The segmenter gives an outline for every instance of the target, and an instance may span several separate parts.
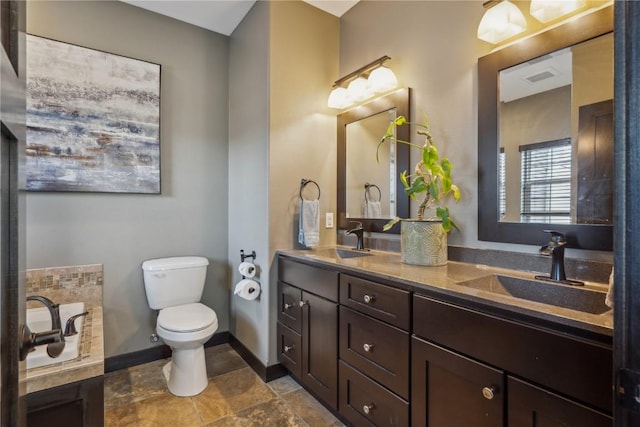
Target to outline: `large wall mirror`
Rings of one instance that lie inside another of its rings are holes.
[[[409,118],[410,89],[401,89],[390,94],[350,110],[339,115],[337,132],[338,144],[338,226],[342,229],[350,229],[354,226],[351,222],[361,222],[366,230],[379,232],[388,220],[397,216],[408,217],[409,201],[399,180],[399,172],[408,169],[409,157],[408,145],[401,144],[385,144],[377,151],[378,144],[391,122],[401,115]],[[409,140],[409,126],[403,126],[396,129],[397,137],[404,140]],[[394,227],[390,232],[399,233],[398,229]]]
[[[553,229],[565,233],[570,247],[586,249],[612,250],[613,217],[613,8],[610,6],[480,58],[478,62],[479,88],[479,153],[478,240],[528,244],[544,244],[549,237],[545,230]]]

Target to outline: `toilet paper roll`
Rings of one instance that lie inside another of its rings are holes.
[[[243,262],[239,265],[238,270],[241,275],[247,278],[252,278],[255,276],[256,272],[256,267],[253,263],[247,262]]]
[[[243,279],[237,283],[235,287],[234,294],[244,299],[249,300],[253,300],[257,298],[260,293],[260,285],[256,281],[249,279]]]

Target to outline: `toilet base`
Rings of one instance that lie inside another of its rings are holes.
[[[182,397],[194,396],[202,392],[207,386],[208,382],[205,358],[204,348],[202,345],[194,349],[172,349],[172,360],[163,367],[163,373],[166,380],[169,391],[174,395]]]

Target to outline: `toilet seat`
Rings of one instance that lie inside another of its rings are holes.
[[[217,329],[217,317],[215,312],[210,308],[200,303],[193,303],[170,307],[160,310],[157,320],[157,326],[168,331],[180,333],[186,333],[199,331],[211,327],[214,323]]]

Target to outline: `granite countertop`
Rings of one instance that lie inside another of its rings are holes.
[[[30,393],[103,375],[104,369],[103,324],[102,306],[94,306],[87,308],[89,312],[83,326],[80,356],[72,360],[26,370],[26,392]]]
[[[348,250],[352,248],[337,246],[336,247],[316,248],[309,250],[282,250],[277,252],[281,255],[308,262],[313,262],[346,273],[350,272],[363,274],[374,279],[393,282],[397,286],[423,295],[453,299],[457,302],[471,302],[474,308],[486,308],[489,313],[499,312],[502,316],[512,314],[520,319],[543,322],[545,326],[569,327],[579,332],[603,336],[608,340],[613,334],[613,313],[611,309],[601,314],[593,314],[575,310],[514,297],[504,293],[498,293],[463,285],[466,282],[496,274],[532,280],[535,273],[491,267],[483,265],[450,261],[445,266],[429,267],[402,264],[398,253],[372,250],[368,252],[373,256],[342,258],[336,254],[336,248]],[[573,289],[586,289],[601,292],[603,302],[609,285],[592,282],[585,282],[585,286]],[[568,286],[564,285],[551,284],[551,286]]]

